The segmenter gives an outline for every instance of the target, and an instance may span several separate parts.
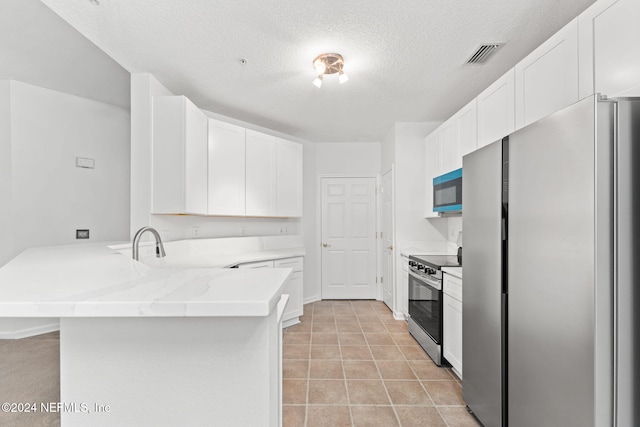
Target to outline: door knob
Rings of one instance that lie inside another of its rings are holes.
[[[330,247],[332,245],[325,243],[323,243],[322,246],[326,248],[326,247]]]
[[[387,249],[390,251],[394,250],[393,249],[393,246],[391,245],[390,247],[389,245]]]

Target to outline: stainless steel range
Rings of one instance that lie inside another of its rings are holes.
[[[461,263],[457,256],[436,255],[417,255],[409,257],[409,281],[408,285],[409,303],[409,316],[408,323],[409,331],[437,365],[440,366],[447,363],[442,357],[442,339],[443,335],[442,316],[443,308],[442,285],[442,267],[460,267]]]

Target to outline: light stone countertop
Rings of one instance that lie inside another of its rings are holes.
[[[177,259],[160,268],[154,268],[136,261],[114,249],[108,248],[109,242],[28,249],[0,269],[0,317],[173,317],[266,316],[275,309],[291,269],[230,269],[197,267],[212,267],[210,263],[205,264],[203,258],[190,264]],[[275,250],[279,254],[285,256],[286,250]],[[274,259],[264,257],[278,254],[262,254],[262,259]],[[219,260],[223,266],[228,260]]]

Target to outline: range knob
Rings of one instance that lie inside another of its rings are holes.
[[[428,274],[432,275],[435,274],[435,270],[430,268],[425,268],[425,272]]]
[[[418,264],[417,267],[418,270],[425,270],[426,267],[424,265],[420,264]]]
[[[408,265],[411,267],[414,267],[418,264],[414,261],[409,261]]]

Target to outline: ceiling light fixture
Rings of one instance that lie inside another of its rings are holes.
[[[323,75],[328,74],[334,74],[338,73],[339,77],[339,81],[341,84],[347,81],[349,77],[343,72],[344,62],[342,55],[335,53],[324,53],[316,57],[313,62],[313,66],[318,76],[313,81],[314,85],[319,88],[321,87],[323,79]]]

